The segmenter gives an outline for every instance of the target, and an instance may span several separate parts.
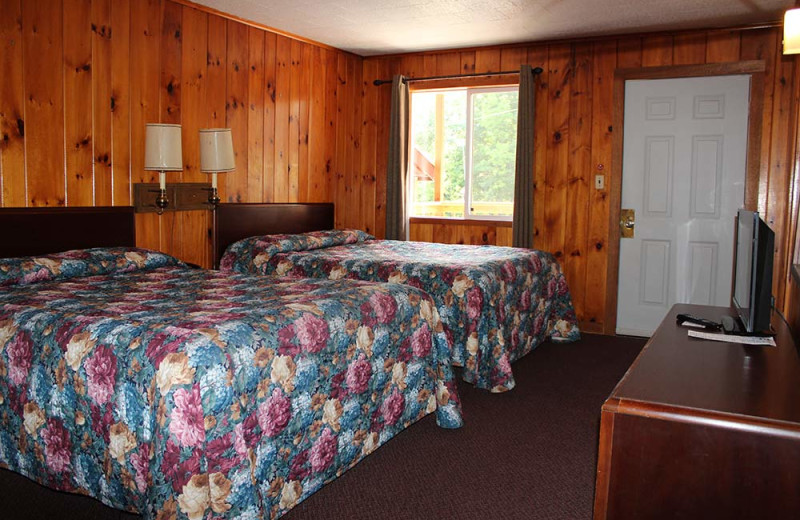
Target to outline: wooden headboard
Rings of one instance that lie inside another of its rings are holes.
[[[114,207],[0,208],[0,228],[2,235],[0,242],[0,258],[27,256],[96,247],[136,246],[134,207]]]
[[[248,237],[271,234],[296,233],[330,229],[334,228],[334,205],[330,203],[233,203],[218,205],[214,214],[212,257],[213,268],[218,268],[220,259],[229,245],[237,241]]]

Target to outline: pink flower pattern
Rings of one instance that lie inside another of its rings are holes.
[[[376,292],[371,296],[369,300],[375,313],[377,319],[379,323],[389,323],[394,319],[397,308],[397,304],[393,297],[387,294]]]
[[[182,446],[196,446],[205,441],[204,419],[199,385],[195,384],[190,390],[179,388],[174,392],[174,406],[170,418],[170,431]]]
[[[40,432],[45,445],[45,456],[47,464],[52,470],[59,473],[68,471],[71,465],[70,461],[71,445],[69,433],[64,427],[60,419],[52,418],[47,419],[47,427]]]
[[[358,359],[350,364],[347,369],[346,378],[347,386],[352,393],[356,394],[360,394],[367,390],[372,373],[372,369],[370,363],[364,359],[362,354]]]
[[[98,405],[102,405],[108,402],[113,394],[115,386],[116,376],[116,357],[111,349],[105,346],[100,346],[95,348],[94,353],[86,360],[84,364],[87,376],[88,386],[88,394]]]
[[[402,415],[405,407],[405,399],[395,386],[389,397],[384,402],[382,408],[382,413],[385,423],[390,426],[395,424]]]
[[[426,323],[423,323],[422,327],[416,330],[412,336],[411,342],[413,351],[416,356],[420,358],[424,358],[430,353],[432,342],[431,332]]]
[[[9,342],[6,348],[9,361],[9,376],[12,382],[17,385],[21,385],[26,379],[32,363],[32,351],[33,349],[31,337],[26,331],[20,331],[13,340]]]
[[[284,430],[288,423],[291,417],[291,402],[278,388],[274,388],[270,397],[258,406],[258,423],[264,433],[270,437],[274,437]]]
[[[317,473],[327,468],[334,459],[337,451],[337,439],[330,430],[326,428],[311,448],[310,455],[311,468],[313,472]]]
[[[328,325],[326,321],[310,313],[304,313],[294,324],[296,334],[301,347],[306,351],[316,353],[324,348],[329,337],[329,332]]]

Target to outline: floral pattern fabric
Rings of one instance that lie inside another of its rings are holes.
[[[496,246],[477,246],[379,240],[361,231],[348,230],[340,231],[333,230],[293,235],[270,235],[245,239],[231,245],[221,260],[221,270],[299,278],[352,279],[400,283],[424,289],[434,298],[446,332],[453,342],[453,363],[464,367],[463,378],[479,387],[499,393],[515,386],[511,364],[548,338],[557,341],[575,341],[580,335],[566,280],[559,264],[551,254],[542,251]]]
[[[190,269],[173,260],[158,268],[160,254],[138,250],[134,270],[96,275],[94,266],[66,279],[73,252],[48,267],[51,272],[61,272],[61,279],[7,286],[0,293],[0,467],[16,471],[52,488],[94,496],[112,507],[140,513],[146,518],[276,518],[363,458],[406,426],[434,411],[440,426],[452,428],[461,426],[460,406],[449,360],[449,347],[435,306],[426,292],[394,285],[318,280],[279,282],[268,278]],[[27,258],[25,271],[36,263]]]

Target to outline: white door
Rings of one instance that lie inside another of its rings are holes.
[[[620,239],[617,333],[650,337],[674,302],[729,306],[732,277],[734,217],[738,208],[744,204],[750,75],[657,80],[628,80],[625,85],[623,163],[621,208],[633,209],[635,213],[634,237]]]

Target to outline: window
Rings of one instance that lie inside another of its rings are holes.
[[[412,145],[411,172],[411,217],[442,217],[472,219],[511,220],[513,207],[518,87],[475,88],[417,91],[411,93],[411,141]]]

